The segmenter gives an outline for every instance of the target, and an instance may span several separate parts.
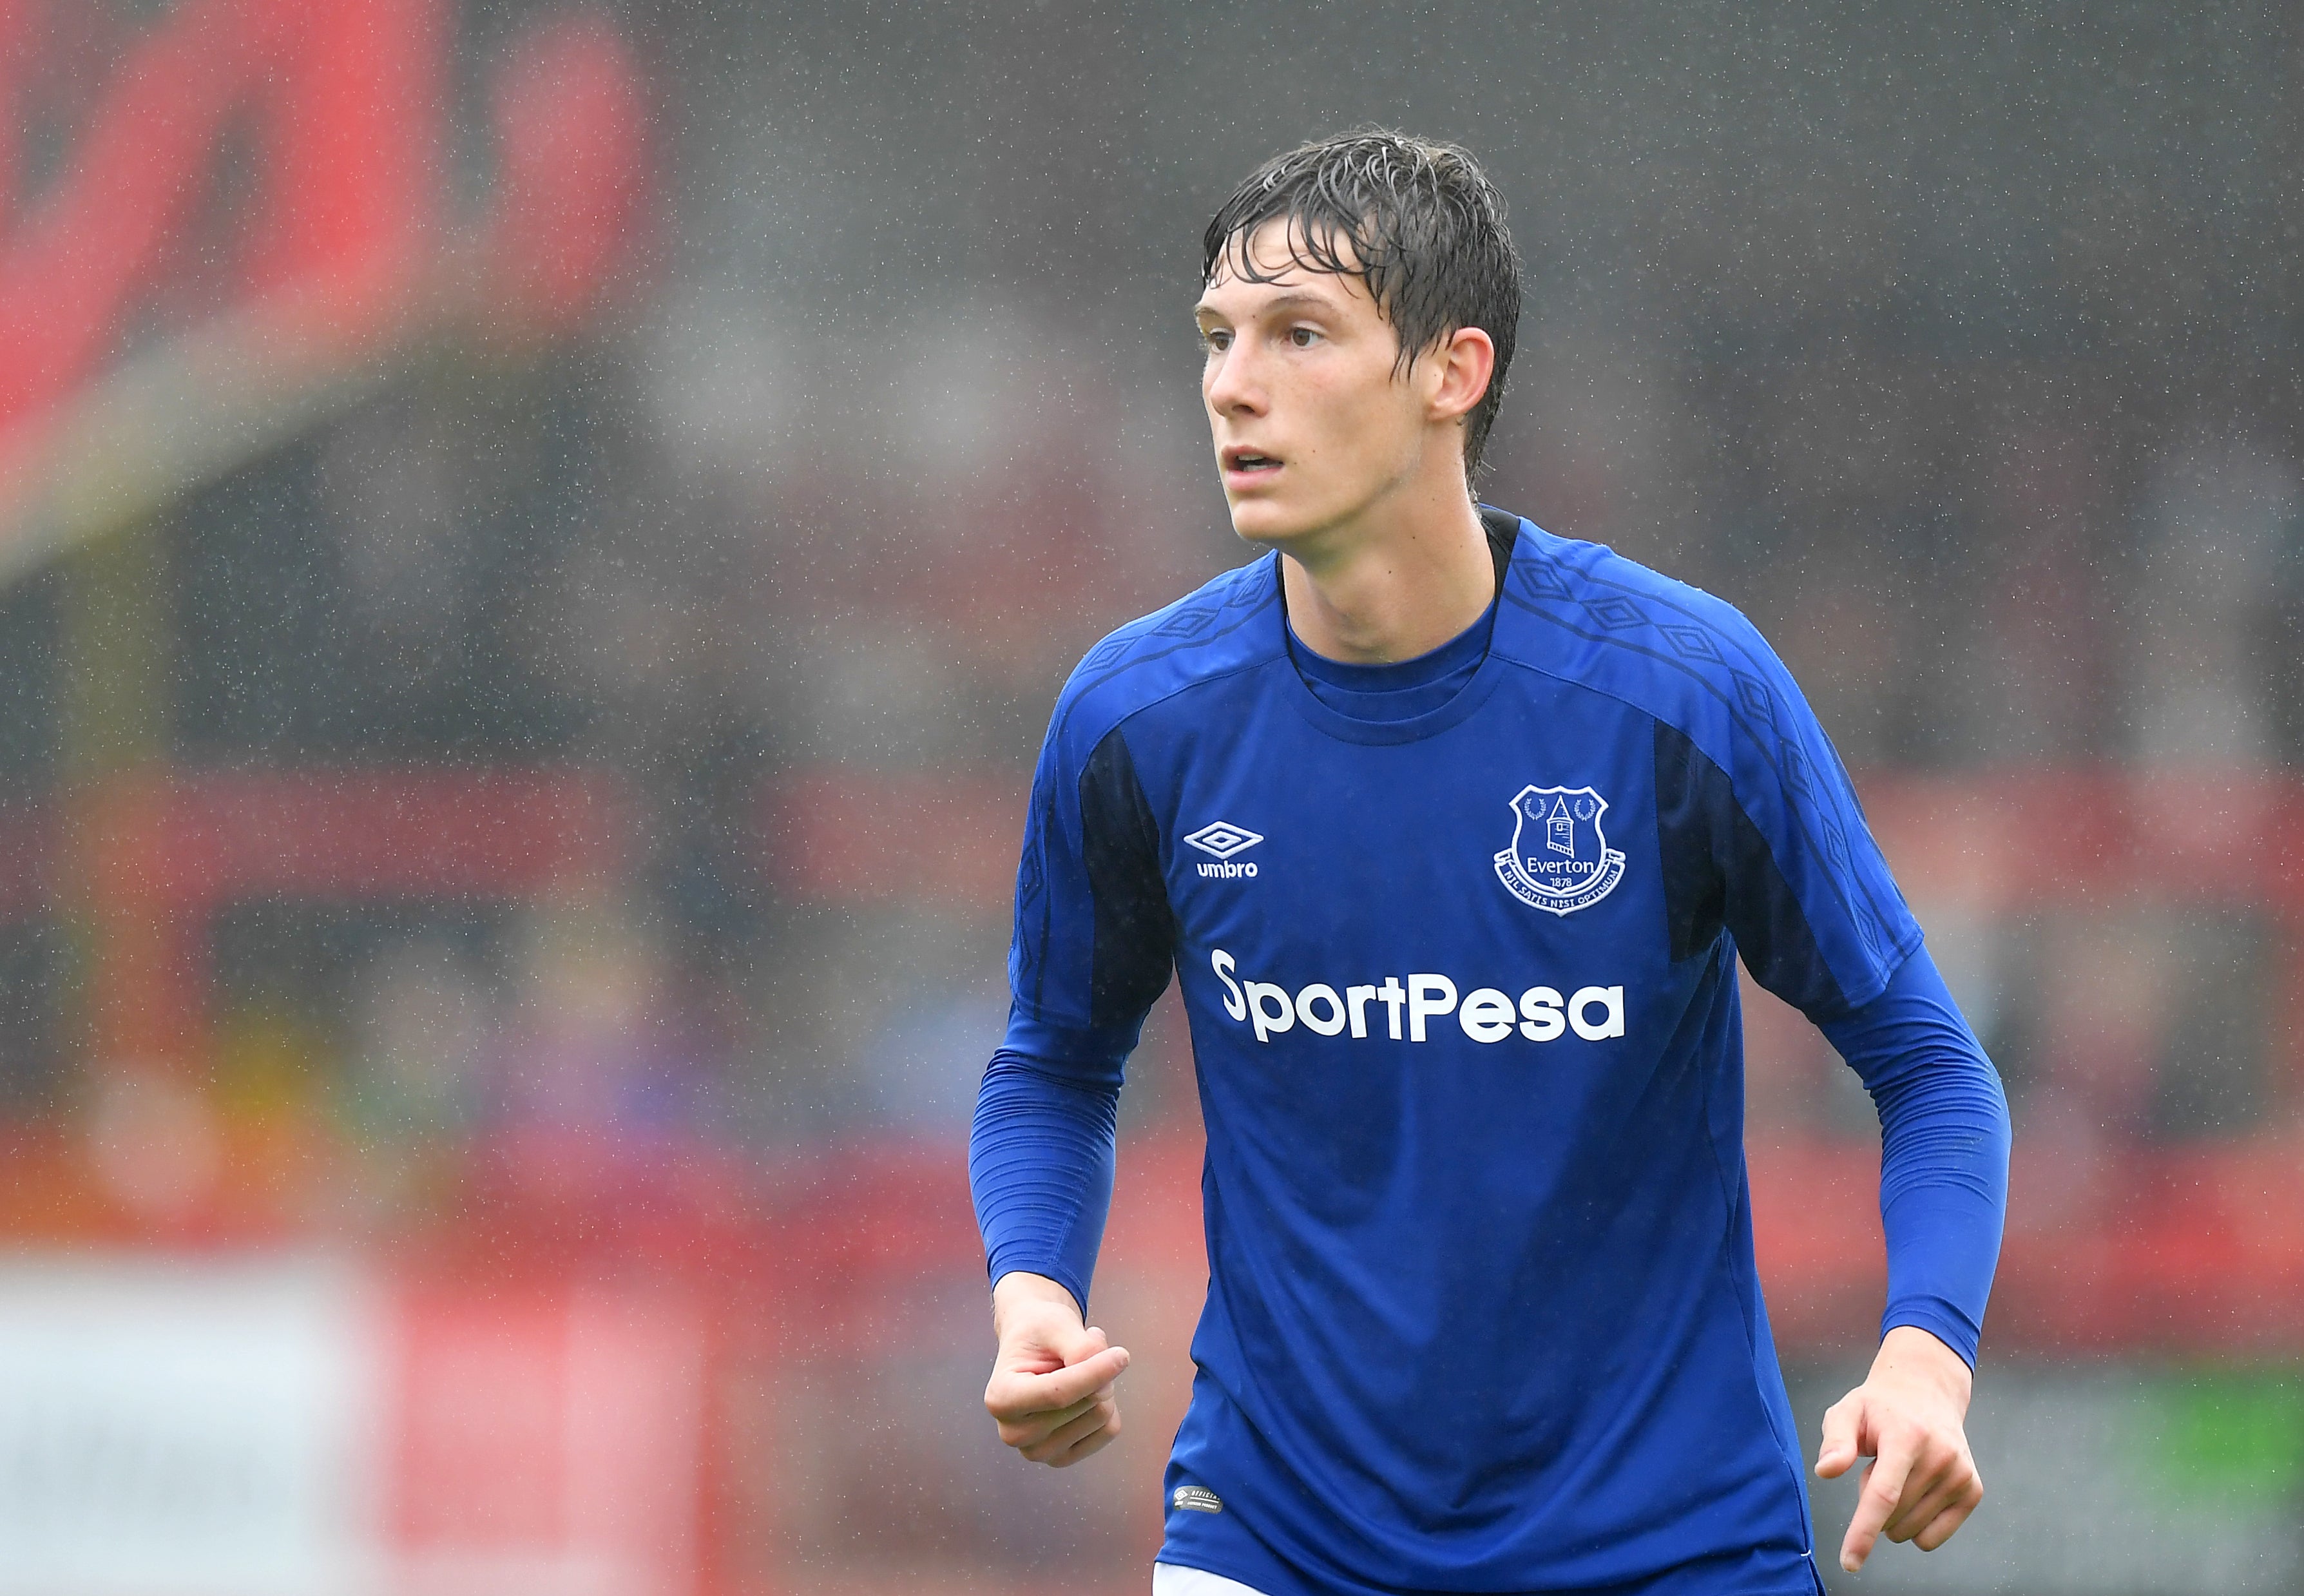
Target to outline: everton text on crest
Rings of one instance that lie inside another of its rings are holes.
[[[1496,872],[1504,886],[1525,904],[1563,916],[1603,899],[1622,878],[1626,855],[1608,846],[1600,821],[1609,804],[1591,787],[1540,787],[1530,785],[1509,802],[1516,820],[1512,844],[1494,857]]]

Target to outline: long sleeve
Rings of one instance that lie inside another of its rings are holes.
[[[1120,1074],[1116,1062],[1104,1079],[1072,1067],[1057,1069],[1005,1046],[995,1053],[982,1081],[971,1130],[970,1158],[970,1184],[992,1282],[1019,1269],[1055,1278],[1070,1291],[1084,1312],[1112,1191]]]
[[[1088,743],[1068,697],[1059,706],[1036,781],[1020,872],[1011,965],[1012,1006],[1007,1033],[983,1076],[970,1133],[970,1184],[992,1283],[1017,1269],[1056,1278],[1085,1308],[1112,1191],[1117,1105],[1125,1060],[1137,1044],[1143,1018],[1173,974],[1173,921],[1160,870],[1157,831],[1121,731],[1114,726]]]
[[[1972,1363],[2001,1239],[2010,1127],[1998,1077],[1944,987],[1870,829],[1844,768],[1790,675],[1754,633],[1737,684],[1741,716],[1737,734],[1713,737],[1709,749],[1680,727],[1658,721],[1656,742],[1656,789],[1669,930],[1675,959],[1707,955],[1724,928],[1754,979],[1815,1022],[1865,1081],[1883,1126],[1882,1207],[1891,1276],[1885,1329],[1908,1323],[1930,1330]]]
[[[1881,1331],[1908,1324],[1929,1330],[1973,1365],[2003,1233],[2011,1134],[2009,1115],[1999,1076],[1961,1014],[1924,947],[1905,960],[1878,998],[1819,1027],[1863,1081],[1876,1108],[1882,1128],[1881,1209],[1888,1261],[1888,1293]]]

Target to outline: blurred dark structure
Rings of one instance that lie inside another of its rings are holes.
[[[185,0],[173,6],[0,0],[0,1097],[15,1175],[0,1221],[29,1248],[321,1244],[445,1268],[652,1269],[724,1307],[701,1566],[731,1588],[1077,1570],[1137,1581],[1156,1458],[1057,1483],[1001,1473],[968,1405],[981,1314],[953,1150],[1004,1007],[1005,906],[1023,786],[1056,685],[1099,633],[1241,559],[1207,465],[1188,315],[1198,229],[1240,171],[1301,136],[1365,119],[1463,140],[1490,166],[1529,264],[1529,311],[1483,497],[1729,596],[1784,652],[1853,768],[1943,963],[2011,1083],[2020,1192],[1995,1343],[2039,1360],[2124,1358],[2114,1383],[2027,1386],[2078,1437],[2142,1388],[2159,1393],[2144,1478],[2276,1482],[2150,1532],[2225,1557],[2111,1567],[1992,1542],[2028,1590],[2276,1589],[2304,1560],[2283,1521],[2304,1490],[2304,1420],[2259,1434],[2232,1414],[2288,1413],[2304,1330],[2304,1201],[2293,1189],[2304,991],[2304,210],[2297,13],[2274,4],[1770,8],[1004,4],[960,6]],[[1862,1346],[1878,1289],[1868,1104],[1803,1024],[1752,1004],[1755,1176],[1780,1333],[1815,1370]],[[1156,1345],[1196,1290],[1189,1048],[1163,1009],[1123,1107],[1142,1215],[1113,1277]],[[853,1380],[891,1378],[936,1416],[918,1447],[802,1446]],[[954,1353],[894,1363],[831,1328]]]

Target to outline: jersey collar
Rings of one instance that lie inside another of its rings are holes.
[[[1496,687],[1506,666],[1499,656],[1505,628],[1522,619],[1515,605],[1500,600],[1486,653],[1475,673],[1449,700],[1421,715],[1400,721],[1370,722],[1347,715],[1319,699],[1302,679],[1290,654],[1289,625],[1277,550],[1262,560],[1260,579],[1273,602],[1267,624],[1280,629],[1272,640],[1278,645],[1278,667],[1285,677],[1283,692],[1294,709],[1317,729],[1343,742],[1371,745],[1419,742],[1448,731],[1477,711]],[[1512,559],[1519,560],[1528,550],[1529,522],[1520,518],[1514,537]]]

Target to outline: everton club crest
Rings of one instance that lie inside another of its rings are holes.
[[[1516,824],[1511,845],[1494,857],[1496,872],[1504,886],[1525,904],[1563,916],[1597,903],[1611,892],[1624,873],[1625,854],[1608,846],[1600,822],[1609,805],[1591,786],[1571,788],[1528,785],[1511,801]]]

